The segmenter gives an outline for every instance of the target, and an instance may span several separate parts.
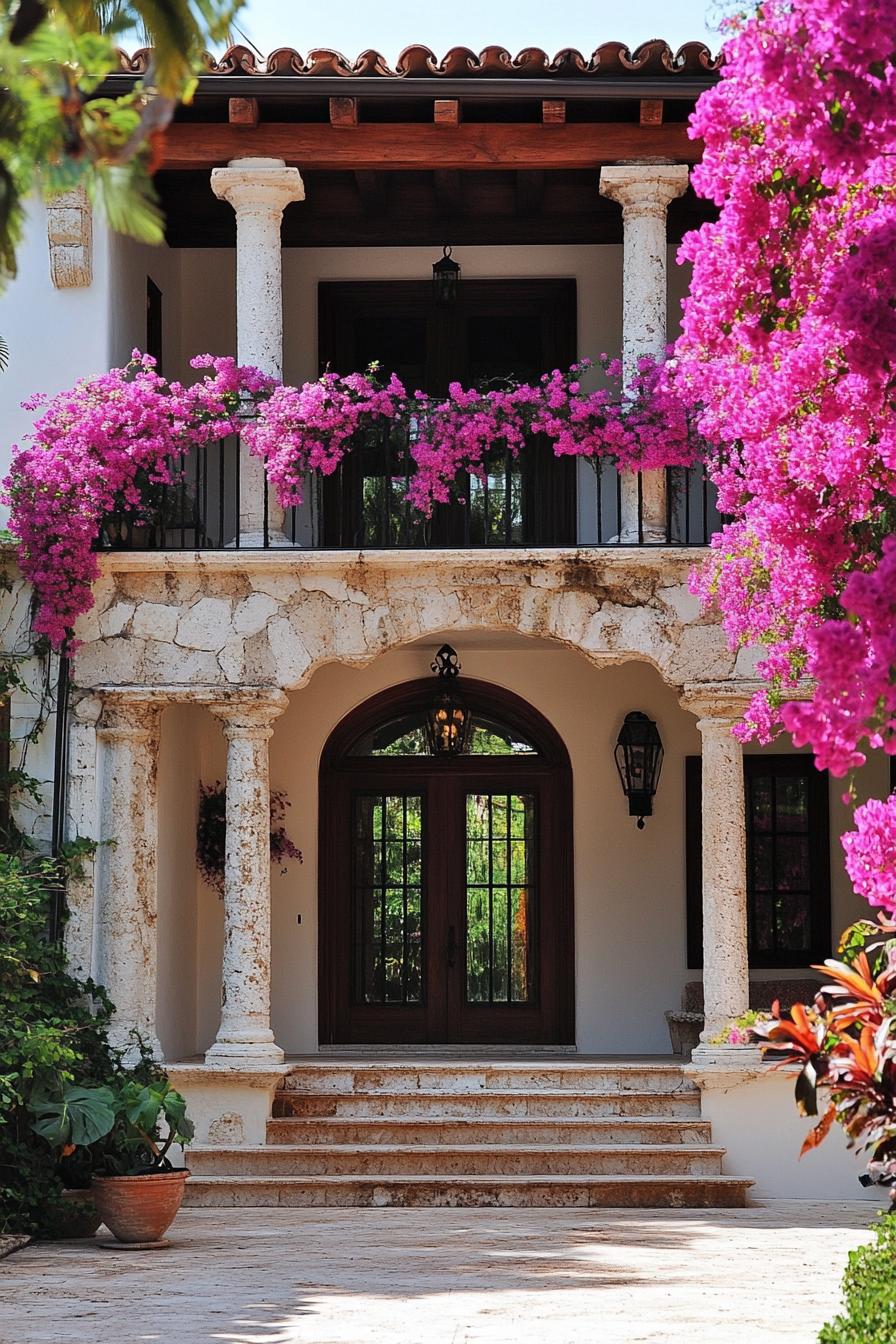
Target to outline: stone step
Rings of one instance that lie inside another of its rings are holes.
[[[270,1145],[237,1147],[194,1145],[188,1150],[188,1166],[195,1175],[280,1177],[314,1175],[401,1178],[408,1176],[436,1178],[512,1175],[547,1176],[638,1175],[719,1175],[724,1150],[710,1145],[638,1144],[525,1146],[517,1145],[378,1145],[366,1147],[315,1144],[311,1145]]]
[[[681,1064],[642,1063],[586,1063],[579,1060],[523,1061],[387,1060],[372,1062],[312,1061],[294,1067],[283,1080],[284,1091],[303,1093],[406,1093],[429,1092],[468,1093],[520,1091],[528,1094],[545,1090],[579,1092],[698,1091],[684,1074]]]
[[[711,1142],[710,1124],[705,1121],[639,1117],[585,1118],[483,1118],[479,1116],[452,1119],[434,1115],[426,1118],[407,1116],[388,1119],[378,1116],[366,1118],[273,1119],[267,1123],[267,1143],[271,1145],[337,1144],[368,1145],[372,1144],[431,1145],[436,1141],[450,1145],[491,1144],[557,1145],[562,1144],[698,1144]]]
[[[388,1207],[504,1207],[723,1208],[744,1207],[751,1181],[723,1176],[580,1176],[504,1176],[464,1176],[434,1179],[430,1177],[284,1176],[273,1177],[193,1176],[186,1184],[184,1207]]]
[[[506,1117],[581,1118],[625,1116],[700,1119],[700,1094],[697,1088],[665,1091],[584,1091],[544,1089],[528,1093],[519,1089],[453,1093],[443,1091],[389,1092],[322,1091],[317,1093],[294,1090],[277,1092],[273,1107],[273,1117],[336,1117],[344,1119],[391,1119],[396,1117],[461,1119],[471,1117],[502,1119]]]

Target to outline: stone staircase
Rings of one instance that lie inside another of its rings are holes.
[[[317,1060],[302,1063],[287,1074],[275,1100],[265,1146],[192,1146],[188,1160],[193,1175],[186,1188],[186,1206],[241,1206],[742,1207],[750,1181],[722,1175],[723,1150],[712,1145],[709,1124],[700,1118],[700,1094],[676,1063],[595,1062],[573,1059]]]

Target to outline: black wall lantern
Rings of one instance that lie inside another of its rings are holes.
[[[456,687],[460,669],[456,652],[451,646],[445,644],[439,649],[431,666],[438,677],[438,691],[427,714],[426,726],[429,749],[433,756],[447,758],[463,754],[469,745],[472,723],[472,713]]]
[[[447,244],[443,249],[443,256],[432,265],[433,295],[436,302],[442,304],[451,303],[456,300],[461,274],[461,266],[452,259],[452,249]]]
[[[615,750],[615,759],[624,792],[629,802],[629,815],[637,818],[637,827],[643,830],[645,817],[652,815],[652,802],[659,780],[664,753],[662,742],[656,724],[642,712],[634,711],[627,714],[619,733]]]

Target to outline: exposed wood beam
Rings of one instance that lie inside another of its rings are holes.
[[[542,122],[546,125],[561,125],[566,123],[566,104],[565,100],[548,99],[542,101]]]
[[[228,102],[228,120],[231,125],[254,128],[259,125],[259,106],[258,99],[254,97],[231,97]]]
[[[349,137],[338,127],[308,123],[263,123],[256,128],[219,124],[178,122],[165,131],[161,167],[168,169],[209,169],[241,156],[277,157],[306,170],[356,170],[372,168],[400,170],[525,168],[584,169],[622,160],[653,156],[688,163],[699,161],[703,143],[689,139],[683,122],[644,127],[629,123],[588,123],[548,127],[530,124],[467,123],[456,127],[421,124],[360,124]]]
[[[544,171],[540,169],[525,169],[517,171],[515,179],[515,189],[516,207],[519,214],[528,217],[538,215],[542,212],[544,199]]]
[[[441,169],[434,172],[434,180],[437,206],[440,214],[450,216],[460,213],[462,206],[462,196],[461,175],[459,171],[454,169]]]
[[[645,126],[656,126],[663,123],[663,101],[659,99],[641,99],[640,104],[640,125]]]
[[[356,170],[354,175],[362,205],[366,215],[380,216],[386,213],[388,205],[386,181],[383,175],[374,170]]]
[[[456,99],[435,99],[434,104],[434,123],[439,126],[450,127],[457,127],[460,123],[460,102]]]
[[[353,128],[358,125],[358,103],[356,98],[350,97],[334,97],[329,97],[329,118],[331,126]]]

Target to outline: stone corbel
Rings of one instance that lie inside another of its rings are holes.
[[[92,209],[84,189],[80,187],[54,196],[47,202],[47,224],[50,272],[54,286],[61,289],[87,287],[92,284]]]

